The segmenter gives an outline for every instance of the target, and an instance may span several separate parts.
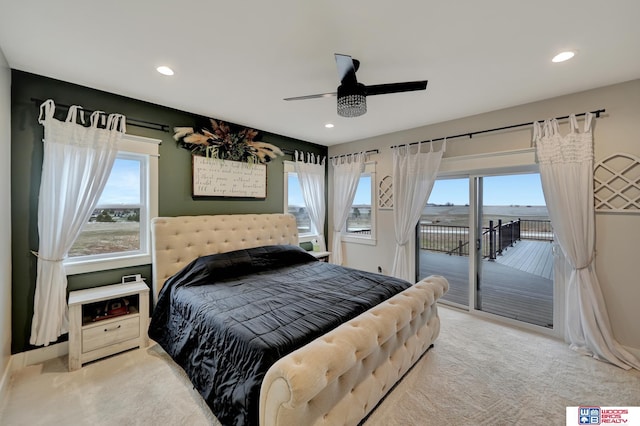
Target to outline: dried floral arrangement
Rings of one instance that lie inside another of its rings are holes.
[[[258,135],[259,131],[249,128],[236,128],[232,124],[210,118],[211,128],[203,127],[197,129],[192,127],[174,127],[174,139],[184,148],[189,150],[196,155],[220,159],[253,163],[266,163],[278,156],[284,155],[282,151],[274,145],[254,140]]]

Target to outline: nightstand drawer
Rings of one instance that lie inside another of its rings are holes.
[[[140,329],[140,320],[138,314],[136,316],[115,321],[107,321],[83,328],[82,333],[82,352],[84,353],[114,344],[139,337]]]

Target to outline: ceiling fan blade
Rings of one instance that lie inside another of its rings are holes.
[[[425,90],[427,86],[428,80],[422,81],[405,82],[397,83],[391,83],[387,84],[371,85],[365,86],[366,96],[374,95],[386,94],[413,91]]]
[[[341,84],[348,84],[346,85],[356,84],[357,82],[355,73],[359,64],[357,60],[352,59],[352,57],[348,55],[340,54],[335,53],[335,58],[338,71],[338,76]]]
[[[307,95],[295,97],[284,98],[284,100],[288,101],[299,100],[303,100],[321,98],[332,97],[337,96],[337,92],[332,92],[328,93],[310,95]]]

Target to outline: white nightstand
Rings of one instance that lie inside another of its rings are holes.
[[[117,284],[70,292],[69,299],[69,371],[77,370],[85,363],[136,347],[144,347],[148,346],[147,330],[149,317],[149,287],[143,282]],[[119,301],[125,298],[128,303],[128,313],[104,319],[95,316],[95,312],[110,301]]]
[[[332,252],[324,251],[311,251],[307,253],[309,253],[315,257],[319,260],[324,262],[328,262],[329,257],[331,253]]]

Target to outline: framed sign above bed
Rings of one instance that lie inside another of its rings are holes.
[[[193,155],[192,160],[193,182],[192,191],[193,197],[233,197],[266,198],[266,182],[267,176],[265,164],[251,163],[217,159]]]

